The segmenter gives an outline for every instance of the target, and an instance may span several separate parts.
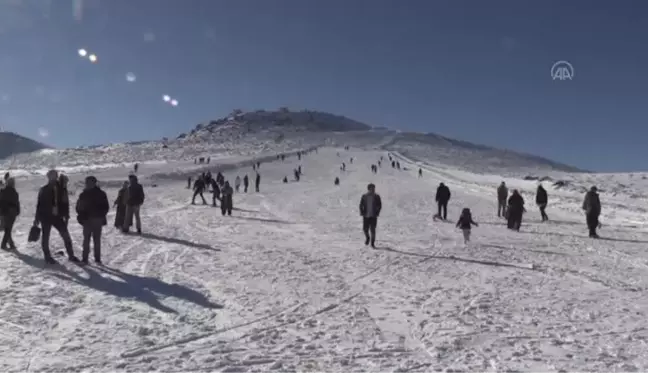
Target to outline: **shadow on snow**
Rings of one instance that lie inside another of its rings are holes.
[[[108,294],[122,298],[130,298],[146,304],[153,308],[166,313],[177,313],[177,311],[161,303],[159,297],[174,297],[210,309],[223,309],[222,305],[212,303],[202,294],[184,285],[168,283],[158,278],[142,276],[126,273],[119,270],[107,267],[98,267],[80,266],[90,276],[86,278],[75,272],[69,270],[62,265],[58,264],[47,268],[60,272],[51,274],[57,278],[83,285]],[[44,260],[35,258],[28,255],[17,252],[16,256],[25,263],[40,269],[45,266]],[[100,272],[107,274],[114,277],[103,276]]]
[[[221,251],[220,249],[210,246],[206,244],[200,244],[185,240],[171,237],[166,237],[149,233],[141,233],[141,237],[148,239],[162,241],[168,243],[177,244],[200,249],[215,251]]]
[[[426,260],[436,259],[456,261],[468,263],[478,264],[492,266],[503,267],[507,267],[519,269],[534,270],[533,268],[522,266],[524,265],[519,265],[504,263],[482,260],[469,259],[465,258],[461,258],[453,256],[444,256],[428,255],[404,251],[399,250],[387,247],[378,247],[377,250],[382,250],[389,251],[406,255],[420,257]]]

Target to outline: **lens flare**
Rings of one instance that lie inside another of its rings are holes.
[[[171,105],[174,106],[178,106],[178,101],[174,99],[173,98],[170,102]]]
[[[171,101],[171,97],[168,95],[163,95],[163,99],[166,103],[167,102]]]
[[[78,55],[85,58],[87,56],[88,52],[84,49],[79,49],[78,51]]]
[[[90,61],[90,62],[95,63],[97,62],[97,56],[94,54],[89,55],[88,57]]]
[[[136,75],[134,73],[130,72],[126,74],[126,80],[129,82],[135,82],[136,80]]]

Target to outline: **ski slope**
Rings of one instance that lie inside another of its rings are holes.
[[[496,215],[495,188],[502,179],[423,164],[424,178],[417,178],[418,163],[396,154],[404,171],[393,170],[385,161],[376,176],[369,169],[385,152],[324,148],[314,155],[261,164],[261,192],[234,195],[234,217],[222,217],[218,208],[189,204],[191,194],[175,169],[163,170],[164,165],[140,166],[147,196],[142,212],[144,236],[124,236],[109,226],[104,230],[103,266],[78,267],[61,258],[61,266],[45,270],[39,245],[27,244],[26,235],[33,217],[36,192],[42,181],[37,175],[17,180],[24,211],[16,225],[17,254],[0,252],[0,371],[12,372],[105,371],[220,371],[225,372],[282,371],[631,371],[648,369],[647,337],[648,225],[641,211],[646,201],[603,194],[603,240],[589,240],[580,209],[581,192],[549,189],[551,222],[541,223],[530,193],[537,183],[507,178],[507,183],[522,190],[529,210],[520,233],[508,231]],[[369,181],[375,183],[384,203],[379,221],[376,251],[365,246],[357,204]],[[433,222],[435,212],[434,191],[440,181],[452,188],[448,222]],[[462,207],[470,207],[479,226],[473,230],[473,242],[465,246],[454,224]],[[95,171],[111,199],[115,197],[123,169]],[[238,159],[223,173],[230,182],[236,175],[253,174],[251,167]],[[80,253],[80,228],[73,218],[70,225],[76,253]],[[300,182],[280,182],[301,164],[304,175]],[[63,249],[61,239],[53,233],[52,251]],[[71,175],[75,186],[84,175]],[[341,185],[333,186],[334,177],[340,176]],[[348,171],[339,171],[344,160]]]

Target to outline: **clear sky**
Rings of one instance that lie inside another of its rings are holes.
[[[294,109],[315,109],[345,115],[369,124],[414,131],[433,132],[460,139],[539,155],[592,170],[648,170],[648,1],[642,0],[487,0],[0,0],[0,126],[59,147],[178,136],[201,122],[226,116],[233,109],[273,109],[284,105]],[[552,80],[551,67],[558,60],[567,60],[574,68],[573,80]],[[82,47],[99,58],[94,64],[76,52]],[[180,102],[175,107],[161,100],[166,93]],[[135,73],[136,80],[130,83],[125,75]]]

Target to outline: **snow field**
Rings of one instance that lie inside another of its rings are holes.
[[[25,243],[33,214],[37,181],[29,181],[21,195],[24,211],[15,228],[20,254],[5,253],[0,269],[0,370],[5,371],[216,371],[235,372],[258,371],[505,371],[646,370],[645,290],[648,233],[626,228],[610,217],[601,234],[611,240],[588,240],[583,220],[569,208],[547,210],[552,221],[542,224],[529,196],[522,232],[509,232],[495,214],[494,187],[462,174],[426,168],[422,180],[416,176],[417,167],[401,160],[408,171],[390,169],[385,152],[320,149],[318,154],[261,164],[261,193],[235,194],[233,217],[222,217],[218,208],[190,204],[191,193],[184,182],[169,182],[148,190],[143,212],[144,236],[124,236],[114,231],[111,224],[105,229],[103,252],[105,267],[77,267],[62,259],[59,269],[44,269],[39,246]],[[359,198],[371,181],[383,199],[383,211],[378,223],[377,250],[365,247],[358,210]],[[450,186],[452,193],[447,222],[433,222],[435,188],[441,180]],[[473,243],[466,246],[454,225],[462,207],[470,207],[479,226],[473,230]],[[300,182],[281,183],[301,163],[304,174]],[[76,252],[80,254],[80,228],[73,219],[70,224]],[[228,181],[247,172],[253,182],[252,167],[225,171]],[[376,176],[369,170],[382,154],[386,159]],[[59,237],[53,233],[52,250],[63,249]],[[116,189],[107,188],[110,199],[116,197]],[[341,186],[333,186],[334,176],[340,176]],[[348,171],[338,169],[344,160]]]

